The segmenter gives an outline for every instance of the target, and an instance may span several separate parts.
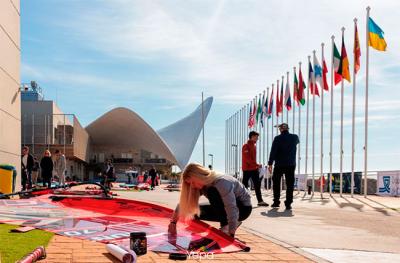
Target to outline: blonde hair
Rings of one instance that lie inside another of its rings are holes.
[[[179,215],[186,219],[192,218],[195,214],[199,214],[199,207],[200,189],[193,188],[190,184],[186,182],[186,179],[194,177],[200,181],[205,185],[208,185],[215,181],[218,176],[215,172],[208,169],[196,163],[191,163],[186,166],[183,172],[181,178],[181,192],[179,206]]]
[[[45,150],[44,155],[48,154],[49,157],[51,157],[51,152],[49,150]]]

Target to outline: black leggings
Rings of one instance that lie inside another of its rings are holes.
[[[206,204],[200,205],[200,215],[199,219],[209,221],[220,222],[221,227],[222,227],[228,224],[227,216],[223,201],[218,191],[215,187],[209,187],[207,190],[207,197],[210,204]],[[248,206],[244,205],[239,201],[237,199],[237,206],[239,210],[239,217],[238,221],[242,221],[249,217],[252,211],[252,206]]]

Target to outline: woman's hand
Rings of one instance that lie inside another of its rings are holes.
[[[171,222],[168,227],[168,239],[169,243],[174,244],[172,245],[176,244],[177,234],[176,224],[175,222]]]
[[[168,227],[168,234],[175,235],[177,234],[176,223],[174,222],[170,222],[169,226]]]

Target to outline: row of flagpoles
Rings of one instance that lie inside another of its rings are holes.
[[[293,66],[293,82],[292,91],[294,103],[292,101],[289,72],[286,72],[286,85],[284,85],[285,76],[277,80],[275,89],[274,83],[238,111],[226,120],[226,127],[225,172],[238,175],[241,161],[240,146],[247,141],[247,135],[250,130],[254,129],[260,132],[260,141],[258,149],[258,162],[265,164],[268,159],[270,144],[274,137],[274,130],[278,131],[274,124],[274,114],[276,118],[275,124],[284,122],[284,108],[286,108],[286,122],[289,122],[289,112],[292,111],[292,132],[296,134],[296,106],[298,110],[298,118],[297,133],[301,138],[301,113],[304,105],[306,109],[306,128],[304,172],[308,175],[308,163],[310,94],[312,98],[312,139],[311,160],[312,190],[314,194],[315,166],[315,108],[316,96],[321,98],[320,134],[321,138],[320,145],[320,182],[321,196],[323,191],[323,178],[324,128],[324,92],[329,92],[329,86],[331,96],[330,107],[329,183],[332,179],[333,123],[333,87],[340,83],[341,87],[340,114],[340,159],[339,163],[340,177],[340,192],[342,196],[343,168],[343,113],[344,91],[344,80],[351,83],[350,66],[345,45],[344,36],[345,28],[342,27],[341,52],[337,49],[334,35],[331,39],[331,74],[330,85],[328,85],[328,69],[325,58],[324,50],[325,44],[321,44],[321,65],[314,50],[312,56],[308,56],[308,85],[305,84],[301,68],[303,63],[299,62],[298,69]],[[364,155],[364,195],[367,195],[368,141],[368,87],[369,47],[382,51],[386,51],[386,43],[381,29],[369,16],[370,9],[368,6],[366,24],[366,72],[365,95],[365,128]],[[361,54],[360,42],[358,36],[357,19],[354,19],[354,42],[353,53],[354,57],[352,75],[353,82],[352,113],[351,189],[351,195],[353,196],[354,175],[355,131],[356,78],[358,72],[361,66],[360,58]],[[303,142],[298,145],[298,158],[297,173],[301,174],[301,149]],[[333,187],[329,187],[330,195]]]

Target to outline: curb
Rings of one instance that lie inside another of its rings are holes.
[[[294,252],[318,263],[332,263],[329,261],[321,258],[315,255],[305,251],[300,248],[301,247],[294,246],[272,237],[258,232],[254,230],[250,229],[246,227],[241,228],[248,232],[270,241],[283,247]]]

